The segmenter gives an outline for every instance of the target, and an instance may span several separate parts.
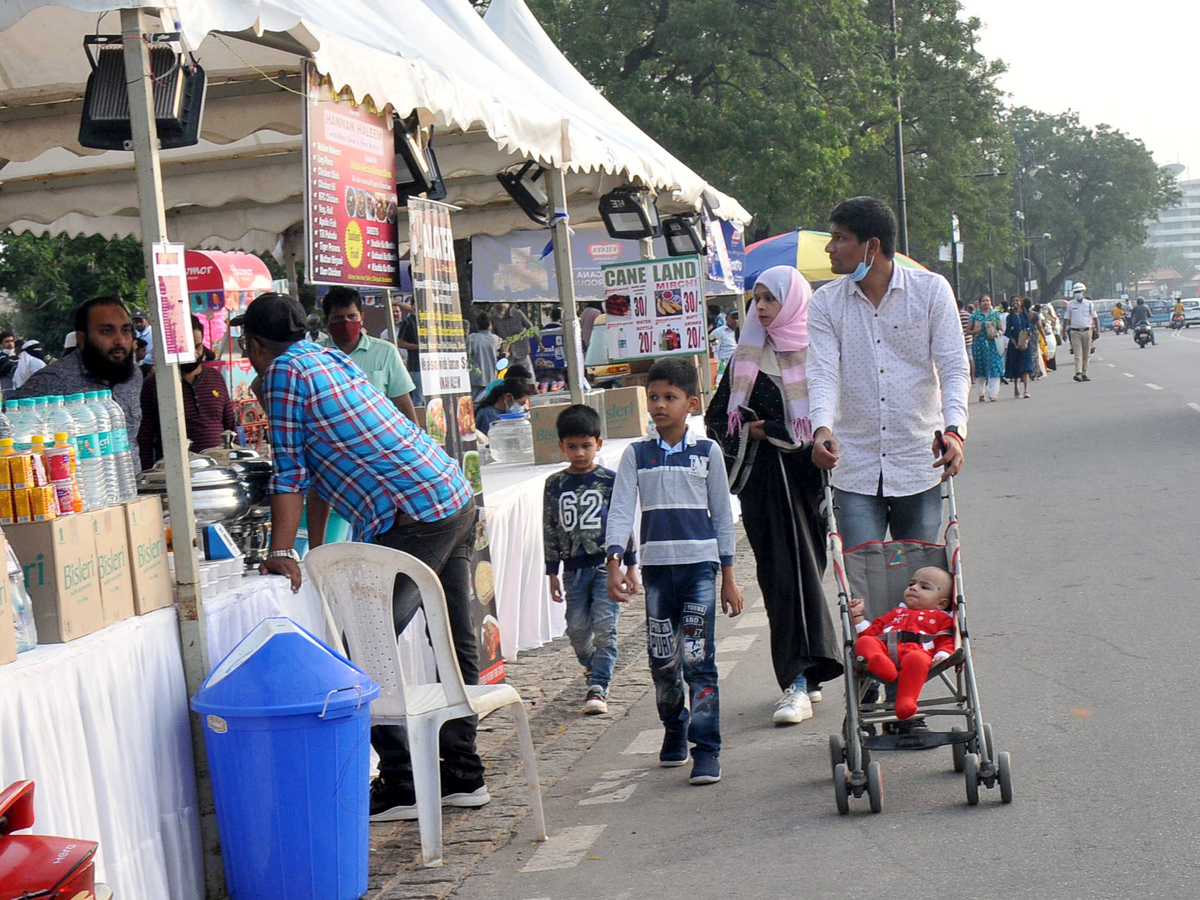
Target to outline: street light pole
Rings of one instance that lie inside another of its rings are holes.
[[[952,224],[952,240],[951,245],[953,288],[955,299],[960,308],[963,304],[960,293],[960,264],[959,260],[960,234],[959,220],[957,214],[952,214],[951,220]]]
[[[896,118],[894,129],[898,230],[900,249],[905,255],[909,255],[909,247],[907,221],[907,203],[905,177],[903,134],[903,118],[899,66],[898,35],[896,0],[890,0],[890,24],[892,35],[892,73],[895,80],[895,96]]]

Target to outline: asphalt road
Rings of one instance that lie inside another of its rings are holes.
[[[1060,349],[1061,371],[1034,385],[1031,399],[973,405],[967,469],[957,482],[966,587],[982,704],[999,748],[1012,752],[1015,801],[1004,807],[993,789],[972,809],[946,750],[875,755],[884,768],[885,806],[878,816],[854,800],[849,817],[836,815],[826,741],[843,717],[841,680],[827,686],[814,720],[778,729],[769,720],[777,694],[767,656],[767,628],[757,590],[743,620],[720,620],[724,779],[716,786],[690,787],[686,768],[660,769],[655,758],[660,731],[650,695],[612,727],[545,798],[551,844],[514,843],[495,852],[455,893],[462,900],[843,897],[930,898],[1191,898],[1200,893],[1200,778],[1192,751],[1200,745],[1195,708],[1200,623],[1197,485],[1200,477],[1200,332],[1158,330],[1159,346],[1139,351],[1128,336],[1106,335],[1098,344],[1088,384],[1071,381],[1072,356]]]

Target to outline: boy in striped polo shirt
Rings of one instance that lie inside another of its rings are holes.
[[[700,407],[698,374],[692,360],[676,357],[657,361],[649,372],[647,392],[650,412],[658,435],[629,446],[621,458],[610,504],[606,537],[607,591],[613,601],[626,602],[637,587],[620,568],[626,543],[632,532],[639,494],[642,508],[641,543],[642,582],[645,588],[649,657],[658,710],[666,730],[659,757],[662,767],[684,766],[689,757],[689,742],[694,745],[691,784],[710,784],[721,780],[718,678],[715,657],[716,574],[721,571],[721,604],[728,616],[739,615],[744,603],[733,577],[734,532],[726,470],[721,449],[713,442],[689,433],[686,418]],[[684,699],[683,683],[686,679],[690,695],[690,714]]]

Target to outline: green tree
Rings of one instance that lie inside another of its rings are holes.
[[[36,236],[28,233],[18,234],[6,229],[0,235],[0,284],[13,299],[16,310],[13,321],[4,323],[28,337],[36,337],[52,352],[60,352],[64,336],[73,326],[74,309],[82,302],[96,296],[116,296],[133,305],[144,305],[144,266],[141,243],[131,238],[109,239],[98,237]]]
[[[1075,113],[1052,115],[1021,107],[1011,111],[1006,120],[1015,142],[1017,153],[1013,184],[1013,202],[1023,215],[1027,265],[1043,290],[1056,293],[1067,278],[1107,286],[1097,296],[1113,289],[1113,275],[1122,270],[1133,271],[1148,261],[1139,257],[1146,238],[1145,223],[1163,209],[1176,205],[1181,197],[1173,176],[1157,165],[1142,142],[1104,124],[1092,129],[1082,124]],[[1015,254],[1007,268],[1014,281],[1020,280],[1019,254]]]
[[[951,216],[958,215],[964,247],[963,295],[977,293],[965,290],[967,283],[986,282],[988,266],[1000,266],[1011,257],[1016,239],[1008,196],[1010,179],[1006,164],[1012,153],[1012,140],[1001,123],[1004,105],[995,81],[1006,69],[1001,62],[988,60],[975,49],[980,20],[961,16],[960,0],[897,0],[899,58],[893,73],[902,95],[910,254],[949,276],[952,264],[938,262],[938,248],[951,242]],[[893,119],[871,126],[887,134],[887,140],[862,144],[846,163],[855,192],[883,197],[897,207]],[[866,7],[881,40],[881,55],[891,55],[890,4],[873,0]]]
[[[833,203],[853,190],[847,159],[884,141],[892,118],[887,61],[879,53],[879,31],[867,17],[861,0],[609,0],[584,3],[573,0],[532,0],[531,7],[558,46],[611,101],[651,136],[717,187],[734,195],[755,215],[752,240],[800,226],[821,227]]]

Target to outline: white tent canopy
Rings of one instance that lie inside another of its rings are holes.
[[[664,211],[697,208],[703,196],[719,215],[744,222],[749,216],[732,199],[719,194],[613,110],[560,55],[551,82],[560,82],[564,66],[576,79],[571,98],[559,93],[528,66],[493,33],[464,0],[419,0],[406,4],[402,26],[383,9],[383,0],[347,0],[333,17],[317,0],[282,5],[251,0],[194,1],[177,6],[185,34],[200,41],[197,52],[210,78],[201,144],[163,153],[164,185],[172,237],[192,245],[269,251],[285,229],[302,221],[301,102],[295,94],[300,55],[311,55],[320,69],[361,97],[406,112],[412,108],[440,126],[435,142],[452,201],[464,209],[456,218],[457,234],[500,233],[530,225],[493,177],[527,158],[564,167],[569,198],[591,197],[634,180],[657,188]],[[76,143],[83,86],[89,71],[82,47],[83,35],[97,30],[97,16],[115,0],[59,0],[55,5],[23,0],[0,7],[0,58],[17,63],[0,69],[0,160],[13,160],[0,170],[0,226],[50,233],[140,235],[132,155],[124,152],[92,153]],[[571,209],[576,222],[597,219],[593,202]],[[543,55],[558,54],[543,34]],[[221,33],[202,34],[216,22]],[[354,33],[333,32],[354,23]]]

